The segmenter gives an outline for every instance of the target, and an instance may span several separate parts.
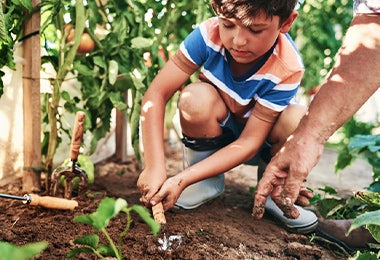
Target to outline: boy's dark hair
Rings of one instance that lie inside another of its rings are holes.
[[[250,22],[252,21],[252,17],[256,16],[260,11],[264,12],[268,18],[275,16],[280,16],[280,22],[279,26],[289,17],[291,13],[294,9],[298,1],[299,0],[212,0],[212,4],[214,11],[215,9],[216,14],[225,16],[227,18],[234,18],[239,20],[246,26],[250,26]]]

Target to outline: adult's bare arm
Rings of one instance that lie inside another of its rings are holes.
[[[264,212],[266,197],[270,194],[275,202],[284,212],[287,217],[297,218],[299,214],[293,205],[302,191],[303,183],[310,171],[317,163],[323,151],[324,144],[332,134],[350,118],[380,86],[380,79],[378,72],[380,65],[380,15],[368,15],[362,14],[354,17],[337,57],[334,67],[328,78],[323,84],[319,92],[314,98],[306,114],[295,131],[282,148],[271,161],[258,185],[255,195],[255,204],[253,215],[258,219],[262,217]]]

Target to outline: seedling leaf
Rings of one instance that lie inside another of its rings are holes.
[[[67,258],[68,260],[72,259],[75,255],[82,253],[90,253],[90,254],[94,252],[91,248],[86,247],[82,247],[80,248],[76,248],[72,250],[67,254]]]
[[[48,245],[48,242],[44,241],[41,242],[31,243],[21,246],[17,246],[7,242],[4,242],[0,241],[0,253],[1,251],[0,258],[3,259],[9,259],[26,260],[30,259],[36,256],[46,249]]]
[[[78,215],[80,216],[76,216],[74,219],[75,222],[91,225],[93,225],[93,221],[91,217],[88,215]]]
[[[156,236],[160,230],[160,224],[154,220],[151,216],[150,212],[145,208],[142,206],[138,205],[134,205],[130,207],[133,210],[137,213],[139,214],[139,215],[146,223],[150,228],[154,236]]]
[[[348,260],[377,260],[378,258],[376,254],[377,253],[371,252],[363,252],[357,251],[355,256],[348,258]]]
[[[98,246],[99,240],[99,236],[95,234],[91,234],[89,235],[83,236],[78,238],[74,240],[74,243],[84,245],[86,245],[94,249],[96,249]]]
[[[376,210],[376,211],[367,212],[361,215],[354,219],[349,229],[347,234],[348,234],[353,230],[361,226],[366,225],[372,224],[375,225],[379,225],[380,227],[380,210]]]
[[[103,255],[116,257],[115,252],[110,245],[102,245],[98,248],[98,252]]]

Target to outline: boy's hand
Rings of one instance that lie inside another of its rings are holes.
[[[140,202],[146,207],[152,206],[150,202],[152,198],[158,191],[166,179],[166,172],[162,173],[157,173],[153,172],[150,170],[144,169],[146,170],[143,170],[139,177],[137,182],[137,186],[141,193]]]
[[[183,190],[181,183],[182,181],[181,177],[178,176],[180,175],[175,175],[175,176],[168,178],[163,184],[160,189],[153,197],[150,201],[150,202],[153,206],[161,201],[163,205],[163,207],[165,211],[173,207],[176,202],[180,196],[180,195]]]

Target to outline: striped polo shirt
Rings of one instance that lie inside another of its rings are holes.
[[[219,26],[217,17],[213,17],[200,24],[193,32],[189,34],[181,44],[179,49],[172,59],[180,69],[189,74],[193,74],[196,70],[200,68],[199,78],[214,85],[222,97],[228,108],[237,119],[243,122],[252,114],[261,119],[268,122],[274,122],[281,111],[283,111],[289,103],[293,101],[300,84],[304,70],[304,66],[301,57],[292,40],[288,34],[280,34],[276,42],[273,46],[248,72],[236,78],[232,73],[230,63],[232,58],[224,47],[219,35]]]

